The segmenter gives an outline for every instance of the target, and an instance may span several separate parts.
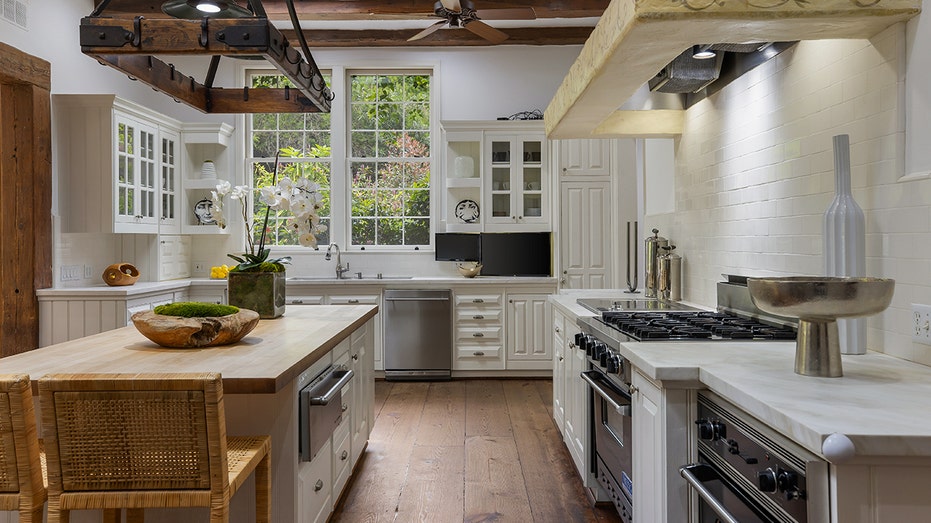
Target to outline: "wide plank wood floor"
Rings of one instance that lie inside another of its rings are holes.
[[[461,380],[446,382],[376,382],[375,397],[376,419],[367,449],[350,486],[333,515],[334,522],[620,522],[612,507],[593,508],[586,498],[568,452],[552,418],[552,382],[548,380]]]

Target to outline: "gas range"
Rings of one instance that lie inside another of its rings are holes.
[[[705,311],[674,311],[652,312],[633,311],[629,312],[615,311],[607,311],[602,313],[601,321],[633,341],[684,341],[695,340],[699,341],[736,340],[796,340],[796,331],[790,327],[766,323],[759,320],[725,312]]]

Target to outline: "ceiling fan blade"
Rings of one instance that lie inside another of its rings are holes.
[[[530,7],[526,8],[518,8],[484,9],[476,11],[476,15],[479,19],[486,20],[536,20],[535,11]]]
[[[444,20],[435,23],[431,25],[422,31],[411,37],[406,41],[414,41],[422,39],[432,34],[440,29],[448,22]]]
[[[461,10],[460,1],[458,0],[439,0],[439,3],[448,10],[455,12],[459,12]]]
[[[499,44],[502,43],[509,38],[509,35],[490,26],[478,20],[473,20],[463,25],[464,28],[477,35],[495,44]]]

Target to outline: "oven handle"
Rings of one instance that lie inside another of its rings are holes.
[[[680,467],[679,473],[699,495],[725,523],[740,523],[739,520],[729,513],[722,503],[705,487],[703,483],[693,472],[694,469],[711,469],[706,465],[700,463]]]
[[[322,382],[309,391],[309,404],[316,406],[327,405],[352,378],[354,374],[352,370],[346,369],[335,370]],[[319,394],[319,389],[329,385],[329,386],[323,394]]]
[[[589,371],[584,371],[580,373],[581,378],[589,384],[593,391],[600,395],[620,416],[631,417],[631,407],[630,403],[623,405],[614,400],[608,392],[598,383],[594,380],[600,379],[601,374],[599,371],[591,370]],[[629,402],[631,398],[622,392],[618,391],[619,394],[625,398]],[[597,378],[592,378],[590,374],[600,376]]]

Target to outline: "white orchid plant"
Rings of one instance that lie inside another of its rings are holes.
[[[317,184],[306,178],[292,179],[285,176],[275,184],[258,190],[260,201],[267,205],[262,231],[258,245],[255,244],[248,212],[250,189],[247,185],[232,186],[230,182],[224,180],[217,184],[216,190],[211,193],[213,208],[212,214],[220,228],[225,228],[227,224],[224,200],[228,194],[232,200],[239,200],[243,220],[246,225],[246,237],[248,252],[240,256],[227,254],[239,264],[231,270],[242,272],[280,272],[285,270],[284,264],[290,263],[292,257],[288,256],[269,260],[270,249],[265,246],[269,217],[271,210],[290,212],[291,216],[287,220],[287,227],[295,232],[300,245],[306,247],[317,247],[316,236],[326,231],[326,226],[321,224],[318,212],[322,206],[322,198]],[[275,176],[277,176],[279,159],[276,154],[275,165]]]

